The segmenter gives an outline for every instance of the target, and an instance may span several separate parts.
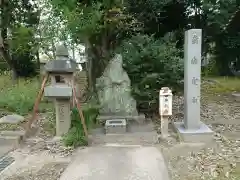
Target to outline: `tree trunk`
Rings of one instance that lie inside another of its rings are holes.
[[[39,70],[40,73],[40,62],[39,49],[36,54],[37,65],[37,69]]]
[[[86,62],[87,77],[88,81],[88,87],[90,91],[93,91],[94,87],[93,89],[92,73],[92,57],[88,56],[90,55],[89,50],[90,46],[89,48],[90,44],[89,46],[89,42],[87,39],[85,46]]]
[[[18,76],[17,77],[17,72],[11,57],[7,48],[8,48],[7,43],[7,30],[6,23],[3,23],[2,19],[4,15],[4,1],[2,0],[0,0],[1,13],[0,20],[0,54],[2,58],[6,61],[9,67],[12,71],[12,79],[14,84],[15,84]],[[3,27],[5,28],[2,28]]]

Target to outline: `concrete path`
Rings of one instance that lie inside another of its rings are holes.
[[[169,180],[167,170],[162,155],[159,150],[154,147],[145,147],[136,145],[124,145],[112,144],[107,146],[92,147],[80,150],[77,153],[73,160],[61,176],[60,180]]]

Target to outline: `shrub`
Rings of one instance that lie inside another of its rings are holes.
[[[71,146],[75,147],[80,146],[84,146],[88,145],[88,140],[85,136],[79,113],[77,108],[73,108],[71,114],[71,128],[67,134],[63,136],[63,141],[66,147],[67,146]],[[83,113],[85,120],[86,125],[88,130],[92,127],[96,118],[98,113],[98,109],[94,107],[87,107],[83,109]]]
[[[182,89],[182,85],[181,81],[183,78],[184,73],[183,70],[183,60],[180,56],[181,51],[176,48],[174,43],[172,43],[166,40],[155,40],[153,37],[145,35],[137,35],[126,41],[122,45],[118,50],[123,56],[123,60],[124,66],[131,80],[132,86],[132,93],[137,101],[139,110],[144,110],[147,112],[152,111],[156,111],[158,106],[159,90],[163,87],[170,87],[174,92],[178,91]]]

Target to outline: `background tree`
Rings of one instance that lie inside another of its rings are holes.
[[[125,10],[124,4],[120,0],[112,1],[114,0],[96,1],[87,1],[79,2],[75,0],[71,1],[57,0],[53,0],[52,3],[55,8],[55,12],[62,17],[63,21],[66,20],[66,25],[70,30],[72,39],[77,43],[84,43],[87,49],[88,61],[87,66],[89,85],[93,88],[95,83],[95,79],[100,76],[107,64],[107,63],[111,57],[111,53],[119,44],[124,37],[130,36],[134,32],[139,30],[138,26],[134,20]]]
[[[35,68],[36,70],[34,59],[36,52],[34,48],[35,43],[34,30],[39,22],[40,15],[37,10],[36,1],[32,1],[26,0],[22,1],[12,0],[1,0],[1,18],[0,16],[1,22],[1,39],[2,39],[0,51],[2,58],[6,61],[10,68],[13,72],[13,77],[14,79],[20,76],[26,76],[35,75],[36,73]]]

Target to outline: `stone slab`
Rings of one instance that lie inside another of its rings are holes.
[[[24,121],[24,117],[16,114],[11,114],[13,115],[8,115],[1,118],[0,121],[0,125],[2,123],[17,124],[23,121]]]
[[[208,126],[201,122],[200,123],[200,128],[195,130],[193,129],[186,129],[183,122],[174,122],[174,127],[176,130],[179,136],[181,141],[189,143],[207,143],[212,141],[213,139],[213,133],[214,133]]]
[[[83,149],[78,151],[76,155],[73,159],[71,163],[63,173],[59,180],[169,180],[167,169],[162,155],[159,150],[154,147],[128,146],[115,145],[114,146],[100,147],[94,147]]]
[[[140,124],[143,124],[145,121],[145,115],[143,114],[139,114],[141,115],[131,116],[127,116],[111,115],[100,115],[97,117],[97,121],[101,123],[105,123],[107,120],[116,119],[126,119],[126,121],[135,121]]]
[[[24,136],[25,135],[25,131],[0,131],[0,135],[5,136]]]
[[[125,119],[114,119],[110,120],[107,120],[105,124],[105,133],[108,134],[119,134],[126,133],[127,129],[127,123]]]
[[[0,134],[0,145],[3,146],[12,146],[14,148],[18,147],[22,140],[22,137],[20,136],[1,136]]]

